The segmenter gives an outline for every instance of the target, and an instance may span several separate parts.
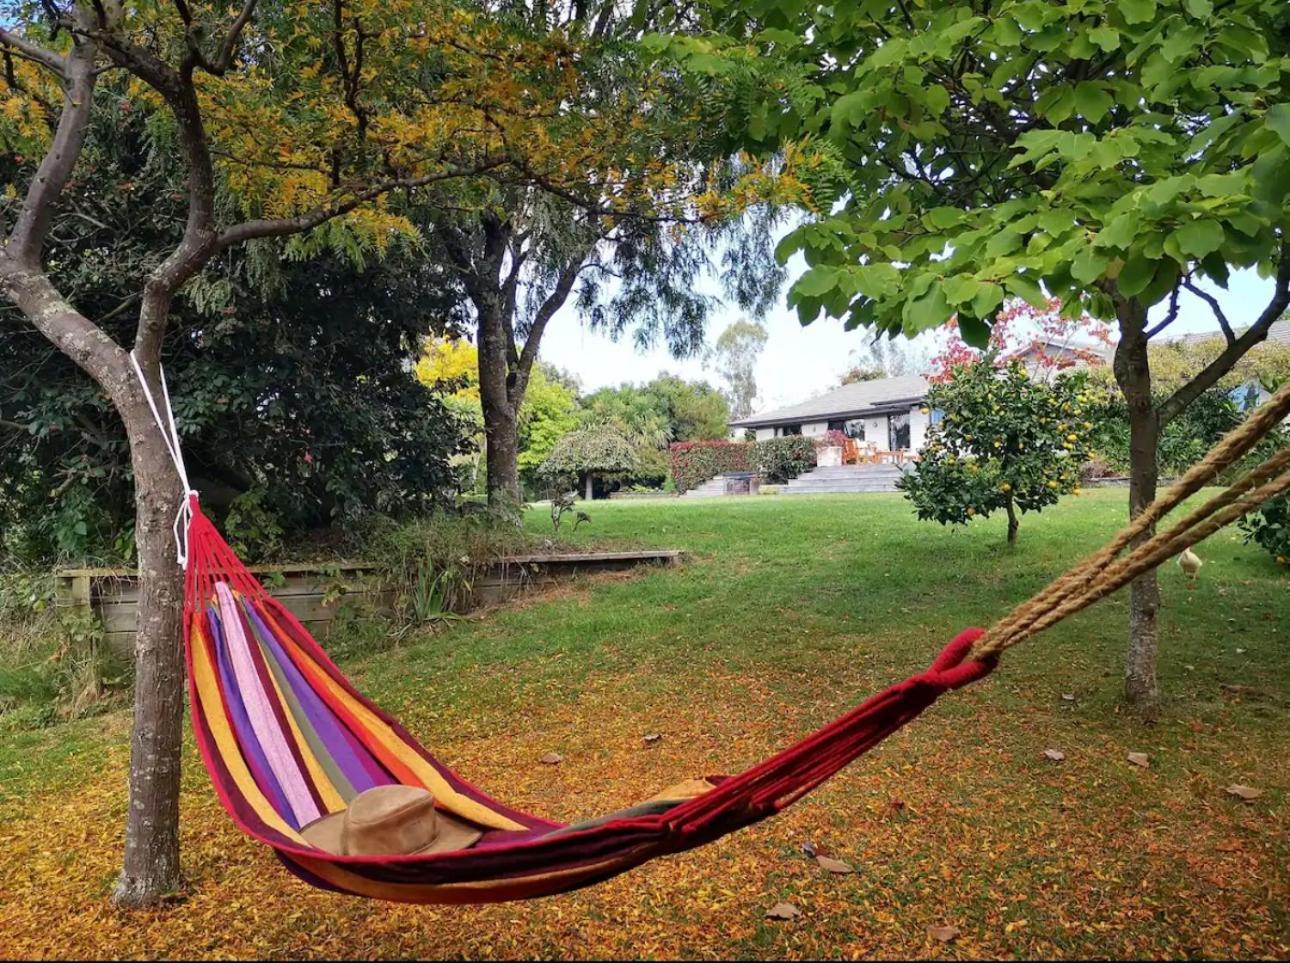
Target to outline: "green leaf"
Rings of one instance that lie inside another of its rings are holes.
[[[1156,0],[1119,0],[1118,6],[1127,23],[1134,24],[1150,22],[1155,16],[1157,7]]]
[[[1204,35],[1203,29],[1198,26],[1191,26],[1172,31],[1166,41],[1161,45],[1160,52],[1165,59],[1174,64],[1190,55],[1199,47]]]
[[[1076,106],[1076,101],[1074,89],[1067,85],[1062,85],[1049,90],[1036,101],[1035,109],[1040,115],[1055,124],[1061,123],[1067,119],[1074,113]]]
[[[900,283],[900,271],[894,265],[881,263],[856,266],[849,270],[857,290],[868,298],[879,300],[890,297],[898,291]]]
[[[973,299],[971,307],[972,313],[978,317],[988,317],[1003,302],[1004,292],[1000,285],[990,282],[985,282]]]
[[[1174,233],[1180,248],[1185,254],[1197,258],[1201,258],[1222,246],[1225,236],[1221,225],[1215,221],[1207,220],[1196,220],[1184,224]]]
[[[959,332],[963,340],[968,346],[982,350],[986,349],[989,345],[991,330],[987,324],[978,318],[965,314],[960,314],[958,318],[959,326]]]
[[[1075,89],[1075,102],[1076,108],[1081,115],[1092,123],[1097,123],[1106,115],[1114,104],[1114,100],[1103,88],[1096,84],[1082,81]]]
[[[1184,4],[1188,12],[1194,17],[1198,19],[1208,19],[1213,12],[1213,7],[1212,0],[1184,0]]]
[[[868,113],[867,101],[867,91],[854,91],[838,98],[833,104],[830,116],[830,123],[832,127],[841,128],[852,128],[860,125]]]
[[[820,298],[834,291],[839,285],[839,273],[837,267],[827,266],[818,266],[810,269],[803,274],[793,286],[794,290],[800,295],[809,298]]]
[[[1092,249],[1086,249],[1073,260],[1071,266],[1071,273],[1074,278],[1084,284],[1091,284],[1102,276],[1109,261],[1108,257],[1097,254]]]
[[[964,276],[954,276],[946,279],[944,283],[945,296],[951,305],[961,305],[973,300],[982,286],[982,283],[973,278]]]
[[[1268,108],[1265,114],[1265,124],[1279,136],[1283,142],[1290,146],[1290,103],[1281,103]]]
[[[943,230],[954,226],[960,223],[964,216],[964,212],[954,207],[943,206],[930,209],[922,219],[925,225],[937,230]]]
[[[1156,268],[1156,263],[1135,252],[1129,257],[1121,270],[1117,282],[1120,292],[1131,297],[1141,293],[1150,283],[1155,274]]]
[[[1005,280],[1005,287],[1013,294],[1022,298],[1033,307],[1042,308],[1046,306],[1047,300],[1041,288],[1034,280],[1022,275],[1015,275]]]
[[[1103,25],[1089,29],[1088,36],[1091,42],[1106,52],[1112,52],[1120,47],[1120,32],[1112,26]]]
[[[932,117],[939,117],[950,105],[950,95],[944,86],[934,85],[923,89],[924,104]]]
[[[907,301],[903,314],[907,332],[912,333],[933,328],[943,324],[950,316],[952,312],[944,292],[943,286],[939,283],[933,283],[923,295],[915,300]]]
[[[1290,149],[1282,145],[1275,145],[1274,149],[1265,151],[1255,162],[1251,170],[1255,186],[1254,195],[1258,200],[1276,206],[1284,203],[1286,198],[1290,196]]]
[[[1094,242],[1095,247],[1111,247],[1127,249],[1136,236],[1139,226],[1137,213],[1130,211],[1119,215],[1112,219],[1109,224],[1100,231]]]

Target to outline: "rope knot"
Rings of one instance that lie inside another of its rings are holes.
[[[926,671],[915,677],[913,681],[930,686],[941,692],[961,688],[990,674],[997,666],[997,656],[971,660],[967,658],[975,642],[985,634],[983,629],[972,628],[963,631],[948,643]]]

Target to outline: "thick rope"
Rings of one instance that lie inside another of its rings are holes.
[[[1107,596],[1163,562],[1290,489],[1290,448],[1282,449],[1165,532],[1153,534],[1121,559],[1120,554],[1174,509],[1242,457],[1290,415],[1290,383],[1277,392],[1223,439],[1201,460],[1143,510],[1105,546],[1063,574],[988,630],[975,645],[970,658],[989,658]]]
[[[163,442],[178,474],[183,490],[182,496],[173,527],[175,537],[177,562],[184,569],[188,569],[188,534],[193,518],[193,503],[198,494],[189,483],[174,415],[162,366],[158,365],[159,378],[162,394],[162,407],[158,405],[133,349],[129,357],[148,405],[161,434]]]

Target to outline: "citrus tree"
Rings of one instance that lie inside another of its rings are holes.
[[[1008,516],[1008,544],[1016,543],[1020,524],[1019,513],[1038,512],[1058,501],[1061,496],[1078,491],[1081,465],[1089,457],[1092,429],[1082,375],[1068,374],[1050,381],[1032,378],[1019,361],[999,369],[988,357],[954,368],[949,379],[935,382],[928,391],[927,406],[938,413],[914,469],[897,483],[922,519],[959,525],[1003,511]]]

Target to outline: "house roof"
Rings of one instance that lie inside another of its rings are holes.
[[[1280,344],[1290,347],[1290,318],[1282,318],[1273,323],[1268,330],[1266,343]],[[1186,334],[1171,340],[1177,343],[1192,344],[1197,344],[1212,340],[1224,338],[1221,330],[1212,330],[1205,332]],[[1236,329],[1234,332],[1238,337],[1244,334],[1248,327]]]
[[[928,381],[918,374],[848,384],[798,404],[760,412],[744,418],[731,421],[731,427],[754,427],[815,421],[877,413],[876,409],[885,410],[903,404],[915,404],[925,399],[928,388]]]

